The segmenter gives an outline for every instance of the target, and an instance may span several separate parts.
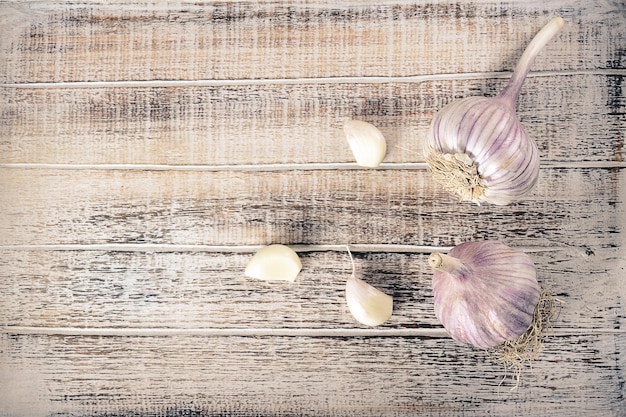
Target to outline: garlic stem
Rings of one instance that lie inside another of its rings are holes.
[[[356,266],[352,255],[348,245],[345,245],[346,248],[351,262],[352,268],[352,276],[355,276],[356,268]]]
[[[462,261],[452,256],[436,252],[429,255],[428,262],[431,267],[436,270],[461,275],[463,275],[467,269]]]
[[[519,61],[509,82],[500,95],[509,106],[514,106],[521,89],[523,83],[535,59],[539,53],[544,47],[560,30],[564,24],[564,19],[560,17],[556,17],[551,20],[539,31],[528,45]]]

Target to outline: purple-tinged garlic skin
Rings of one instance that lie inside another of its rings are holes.
[[[458,196],[461,201],[486,202],[498,205],[507,205],[529,194],[537,183],[539,172],[539,152],[536,143],[525,131],[516,114],[515,107],[522,85],[537,55],[548,42],[564,26],[564,19],[557,17],[550,20],[531,41],[525,50],[508,84],[497,97],[469,97],[449,104],[442,108],[433,119],[424,144],[424,153],[429,171],[436,182],[445,190]]]
[[[425,151],[430,172],[443,188],[458,195],[462,201],[486,202],[498,205],[506,205],[522,198],[533,190],[538,180],[540,163],[538,148],[534,140],[529,137],[511,105],[500,97],[489,98],[483,97],[469,97],[452,103],[441,110],[433,120],[427,137]],[[448,166],[438,170],[440,158],[445,158],[447,154],[449,159],[465,154],[469,164],[466,170],[474,170],[474,175],[459,177],[459,183],[450,177],[449,171],[455,169]]]
[[[539,300],[540,290],[536,277],[536,270],[532,259],[524,253],[496,241],[483,241],[481,242],[467,242],[454,247],[447,255],[436,253],[430,255],[429,262],[435,269],[433,284],[435,314],[453,339],[485,349],[496,346],[508,340],[515,339],[527,331],[533,319],[534,310]]]

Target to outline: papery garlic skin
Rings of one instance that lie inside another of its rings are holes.
[[[360,323],[369,326],[377,326],[383,324],[391,317],[393,309],[393,297],[388,295],[358,278],[354,274],[347,280],[346,287],[346,299],[348,307],[353,317]]]
[[[450,104],[439,112],[433,121],[426,140],[425,154],[431,176],[447,191],[458,195],[462,201],[487,202],[498,205],[506,205],[523,197],[531,192],[537,183],[539,172],[539,153],[536,143],[527,134],[512,108],[500,98],[469,97]]]
[[[435,314],[451,337],[459,342],[471,344],[484,349],[496,346],[508,340],[515,339],[527,331],[533,319],[533,315],[540,296],[540,291],[535,266],[531,258],[522,252],[496,241],[485,241],[481,242],[467,242],[454,247],[448,254],[434,253],[429,257],[429,262],[434,269],[433,284]]]
[[[386,155],[386,141],[383,135],[378,128],[368,122],[356,120],[347,120],[344,124],[343,128],[349,145],[358,165],[373,168],[378,167]]]
[[[273,244],[264,247],[257,251],[248,263],[245,269],[244,274],[249,277],[261,280],[271,281],[278,280],[293,282],[303,267],[297,254],[294,250],[287,246],[279,244]]]
[[[498,205],[506,205],[529,194],[537,183],[539,172],[539,151],[533,139],[527,135],[515,112],[515,104],[525,78],[537,55],[545,45],[562,28],[564,21],[558,16],[546,24],[530,43],[521,58],[508,84],[498,96],[492,98],[480,97],[469,97],[449,104],[440,110],[433,119],[424,146],[424,153],[428,168],[434,179],[447,191],[457,195],[463,201],[486,202]]]

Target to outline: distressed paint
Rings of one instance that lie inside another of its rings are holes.
[[[191,336],[143,337],[16,336],[3,334],[0,343],[13,376],[30,379],[28,372],[39,376],[33,382],[46,381],[44,390],[39,382],[27,396],[31,401],[24,406],[42,408],[61,416],[84,415],[162,415],[169,416],[198,415],[202,416],[225,415],[322,415],[343,416],[366,415],[404,416],[409,415],[466,416],[503,415],[557,415],[566,412],[568,416],[617,415],[624,411],[620,377],[614,372],[624,345],[623,336],[611,334],[563,336],[549,340],[541,357],[524,373],[522,386],[512,392],[510,376],[483,351],[455,345],[448,339],[421,337],[195,337]],[[13,399],[19,407],[25,400]]]
[[[525,201],[496,209],[492,206],[457,202],[456,198],[440,190],[424,169],[402,170],[336,170],[244,171],[73,170],[6,168],[0,170],[0,183],[5,211],[0,227],[0,244],[95,244],[112,243],[250,245],[277,243],[294,244],[357,244],[361,243],[448,246],[475,239],[500,239],[525,245],[568,246],[607,246],[619,244],[620,230],[616,225],[620,210],[618,205],[626,174],[624,169],[571,168],[542,169],[536,190]]]
[[[0,2],[0,258],[0,416],[120,416],[313,415],[344,416],[625,415],[626,356],[624,328],[626,211],[624,61],[626,17],[620,2],[532,1],[520,3],[483,0],[470,3],[435,1],[417,5],[410,1],[281,3],[275,1],[215,3],[85,2],[69,0],[53,2]],[[537,264],[540,281],[561,300],[559,317],[538,360],[523,375],[521,386],[511,393],[512,382],[486,354],[450,340],[434,317],[426,257],[430,250],[478,239],[499,239],[528,251]],[[560,13],[567,24],[538,58],[517,104],[522,123],[538,143],[543,158],[539,186],[526,200],[507,207],[464,205],[437,189],[426,173],[419,150],[433,114],[450,100],[471,95],[494,95],[503,86],[525,45],[547,19]],[[386,325],[371,330],[355,323],[344,303],[344,284],[352,269],[342,244],[354,244],[357,270],[365,280],[394,295],[394,315]],[[241,274],[255,247],[278,242],[297,246],[305,268],[292,285],[253,281]],[[379,126],[389,141],[389,152],[380,171],[355,168],[340,127],[346,117],[362,118]]]
[[[567,23],[562,33],[546,49],[534,67],[535,70],[550,70],[624,68],[623,39],[617,36],[624,21],[620,3],[567,1],[522,4],[514,2],[463,3],[443,1],[421,4],[410,2],[351,3],[321,2],[302,3],[262,2],[210,2],[192,2],[170,7],[154,7],[136,2],[120,5],[94,2],[92,7],[78,3],[64,8],[57,3],[38,2],[3,6],[9,15],[18,14],[32,16],[32,24],[9,44],[9,57],[20,54],[20,61],[2,62],[4,78],[7,82],[158,80],[309,78],[348,76],[395,76],[512,70],[522,50],[533,36],[551,16],[562,14]],[[7,26],[12,28],[16,21],[9,18]]]
[[[257,281],[244,276],[243,271],[252,254],[198,250],[155,252],[112,250],[18,250],[2,249],[0,253],[0,293],[5,295],[0,301],[0,310],[4,313],[1,325],[10,328],[92,328],[96,331],[105,328],[137,330],[146,329],[222,330],[269,329],[294,330],[362,329],[350,315],[344,301],[346,282],[352,271],[345,249],[299,253],[304,268],[294,283],[272,283]],[[620,253],[615,249],[604,249],[593,252],[563,246],[557,249],[531,248],[524,249],[536,264],[541,285],[551,290],[559,300],[559,319],[555,326],[559,332],[616,330],[624,318],[620,305],[626,293],[620,285],[622,272],[615,266],[609,266]],[[440,327],[434,315],[431,285],[432,272],[427,262],[428,253],[420,252],[407,253],[355,252],[357,273],[364,280],[394,297],[394,315],[380,330],[427,329]],[[594,277],[584,281],[579,277]]]
[[[434,80],[371,83],[368,79],[326,81],[322,84],[303,79],[294,84],[277,83],[259,85],[245,81],[240,85],[176,85],[167,88],[150,86],[144,84],[94,87],[83,84],[76,88],[64,84],[33,87],[27,85],[0,89],[0,104],[4,110],[0,115],[8,143],[1,159],[5,163],[131,164],[218,165],[353,162],[342,128],[345,118],[364,119],[378,126],[389,142],[385,163],[422,161],[423,141],[434,113],[454,98],[476,95],[495,96],[507,81],[501,74],[492,73],[473,79],[450,80],[446,74]],[[621,75],[562,73],[532,77],[526,80],[518,105],[518,114],[527,132],[537,141],[543,161],[565,164],[573,162],[624,161],[624,146],[626,101],[619,99]],[[84,137],[90,137],[90,153],[82,152]]]

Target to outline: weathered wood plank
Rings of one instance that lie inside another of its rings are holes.
[[[251,254],[238,253],[86,251],[46,251],[2,250],[0,254],[0,326],[141,329],[345,329],[363,327],[352,318],[345,303],[345,283],[351,272],[351,265],[346,252],[301,252],[303,269],[295,283],[267,283],[246,278],[242,273]],[[537,266],[540,282],[561,300],[556,328],[574,334],[590,330],[620,330],[626,316],[622,301],[626,296],[626,287],[622,286],[623,272],[616,264],[620,256],[619,249],[598,249],[585,251],[577,248],[564,248],[554,251],[529,251]],[[434,315],[431,286],[432,273],[426,262],[427,254],[412,253],[355,253],[359,276],[394,297],[394,315],[381,329],[412,329],[442,327]]]
[[[346,118],[364,119],[378,126],[386,136],[389,144],[385,162],[407,162],[422,161],[422,145],[433,116],[444,105],[457,98],[475,95],[496,95],[507,80],[490,78],[481,80],[441,80],[416,83],[362,84],[317,84],[196,86],[157,88],[153,87],[57,88],[52,89],[0,88],[0,125],[4,129],[0,144],[0,163],[115,164],[166,164],[199,165],[350,162],[354,160],[347,145],[341,127]],[[519,115],[528,133],[537,141],[543,161],[572,162],[623,161],[626,132],[626,102],[620,99],[620,87],[624,75],[583,75],[528,78],[518,105]]]
[[[571,1],[520,3],[509,2],[398,4],[298,4],[242,2],[164,7],[139,6],[119,7],[33,3],[21,6],[10,3],[1,5],[6,18],[0,31],[10,37],[3,41],[0,80],[5,82],[154,80],[173,79],[307,78],[349,76],[391,76],[511,70],[526,44],[551,15],[562,15],[569,23],[534,66],[536,70],[624,68],[624,38],[618,35],[626,20],[619,4]]]
[[[4,398],[4,409],[11,415],[173,416],[192,415],[330,415],[338,417],[360,415],[398,416],[413,415],[436,416],[462,416],[507,415],[514,409],[516,416],[556,415],[579,416],[620,416],[624,411],[622,353],[625,346],[622,335],[601,334],[550,338],[532,369],[523,374],[522,386],[510,393],[511,381],[501,384],[505,372],[482,352],[456,345],[447,339],[397,338],[216,337],[65,337],[0,335],[0,348],[6,357],[1,366],[4,376],[2,393],[20,394]]]
[[[3,169],[0,173],[0,199],[2,210],[0,218],[0,245],[39,244],[149,243],[227,245],[254,245],[274,243],[323,244],[373,243],[448,246],[475,239],[521,240],[528,245],[610,246],[620,244],[622,228],[618,221],[623,205],[626,169],[543,169],[537,190],[523,202],[502,207],[456,203],[456,198],[438,190],[426,170],[383,170],[258,172],[240,171],[167,171]]]

